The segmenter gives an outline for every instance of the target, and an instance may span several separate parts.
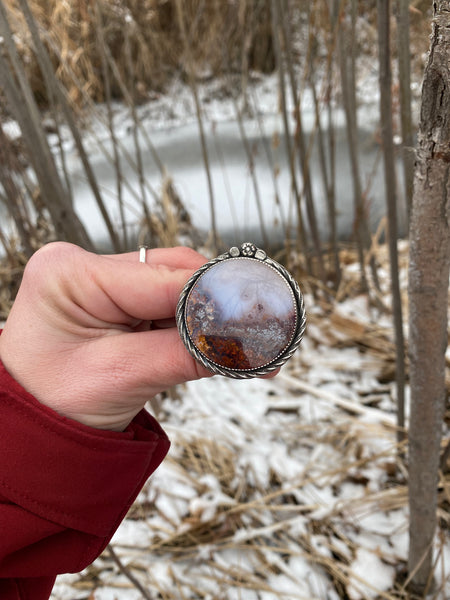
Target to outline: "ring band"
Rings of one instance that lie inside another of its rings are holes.
[[[277,369],[291,357],[299,346],[304,334],[306,321],[303,296],[298,284],[284,267],[266,255],[265,251],[248,242],[239,247],[233,247],[227,252],[203,265],[189,280],[181,292],[176,311],[176,320],[180,336],[187,349],[196,360],[214,373],[241,379],[265,375]]]
[[[139,247],[139,262],[144,263],[146,263],[146,258],[147,246],[142,245],[140,246]]]

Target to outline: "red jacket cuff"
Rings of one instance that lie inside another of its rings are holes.
[[[120,433],[94,429],[61,416],[40,403],[13,379],[0,362],[0,411],[1,417],[0,454],[2,462],[0,473],[0,494],[12,502],[37,515],[66,527],[102,537],[110,536],[123,518],[145,482],[162,461],[169,448],[169,440],[157,422],[145,411],[141,411],[126,430]]]

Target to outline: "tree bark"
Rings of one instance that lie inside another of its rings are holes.
[[[342,93],[345,116],[352,179],[354,202],[354,231],[360,265],[361,283],[363,290],[370,292],[365,270],[366,255],[371,246],[371,236],[368,221],[368,213],[361,180],[360,153],[358,139],[358,123],[356,89],[356,21],[357,7],[356,0],[351,0],[349,4],[350,14],[347,18],[344,11],[340,17],[340,22],[337,34],[337,50],[340,72]],[[371,274],[375,287],[379,290],[379,284],[375,260],[373,254],[370,259]],[[334,0],[333,10],[339,15],[342,3],[338,0]]]
[[[409,439],[409,490],[410,524],[409,571],[413,587],[423,593],[431,585],[432,547],[436,524],[437,491],[439,456],[445,400],[445,351],[447,343],[447,312],[450,257],[450,73],[450,13],[448,0],[433,2],[434,14],[430,53],[424,77],[410,235],[409,297],[410,307],[409,325],[410,357],[411,408]]]
[[[410,56],[411,52],[410,39],[410,22],[409,18],[410,0],[397,0],[397,38],[399,93],[402,142],[402,156],[405,194],[408,217],[410,216],[413,190],[414,168],[414,155],[413,151],[414,139],[412,113],[411,82],[411,61]]]
[[[291,183],[291,188],[294,198],[297,211],[297,226],[296,245],[298,253],[305,256],[307,267],[309,274],[313,274],[312,260],[308,251],[308,242],[306,229],[301,208],[301,198],[295,165],[295,152],[291,140],[292,136],[290,130],[287,104],[285,80],[285,75],[281,41],[282,37],[282,24],[280,21],[279,8],[277,0],[272,0],[271,5],[271,11],[274,47],[279,85],[280,103],[284,129],[284,137],[289,164],[289,171]],[[286,236],[287,241],[290,236]]]
[[[393,136],[392,115],[392,96],[391,89],[392,83],[391,66],[390,17],[391,13],[390,0],[377,0],[378,25],[380,102],[380,117],[384,170],[385,189],[388,220],[388,244],[389,248],[393,318],[396,348],[396,375],[398,440],[400,444],[404,439],[404,395],[405,373],[403,324],[401,297],[399,278],[397,243],[398,237],[397,210],[397,190]]]
[[[285,100],[286,92],[283,63],[282,49],[284,45],[287,72],[294,110],[294,117],[296,126],[293,138],[296,150],[302,180],[307,219],[315,256],[317,268],[315,274],[321,281],[325,282],[326,274],[316,213],[314,203],[309,157],[307,153],[305,135],[301,110],[301,98],[297,92],[298,87],[295,77],[291,53],[292,43],[289,16],[287,12],[287,5],[279,0],[272,0],[271,5],[274,35],[273,36],[281,92],[283,96],[284,121],[286,125],[286,105]],[[301,219],[301,209],[298,205],[298,219]],[[288,131],[286,128],[286,136]]]
[[[202,112],[194,70],[194,63],[191,52],[189,37],[187,29],[186,16],[183,11],[183,5],[181,0],[176,0],[176,12],[179,28],[181,32],[182,40],[186,57],[185,68],[189,85],[191,89],[195,105],[200,141],[207,182],[209,197],[211,220],[211,240],[213,251],[218,254],[221,245],[217,229],[216,206],[210,163],[204,127]]]

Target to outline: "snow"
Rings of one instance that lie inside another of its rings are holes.
[[[383,362],[378,355],[362,354],[354,347],[329,346],[327,336],[319,335],[330,328],[326,314],[315,325],[314,343],[307,332],[304,344],[276,378],[239,381],[218,377],[192,382],[182,386],[177,398],[161,398],[159,418],[172,440],[169,456],[150,479],[136,501],[137,511],[124,521],[112,540],[115,551],[152,597],[257,600],[338,600],[345,591],[349,600],[391,599],[397,575],[407,561],[408,539],[407,492],[401,477],[394,476],[397,453],[392,387],[377,381]],[[90,588],[94,600],[116,598],[136,600],[142,597],[106,554],[92,565],[100,570],[100,582]],[[441,592],[434,598],[442,600],[450,596],[450,547],[439,531],[436,537],[436,581]],[[60,576],[51,597],[55,600],[78,599],[75,576]],[[335,309],[371,324],[370,308],[363,303],[349,299]],[[382,401],[375,406],[365,406],[370,389],[376,388]],[[313,298],[306,295],[306,306],[312,306]]]
[[[364,548],[357,548],[356,553],[356,559],[350,564],[351,580],[351,584],[347,587],[347,592],[351,600],[359,600],[362,598],[374,598],[378,597],[381,591],[385,591],[393,585],[395,576],[395,572],[394,568],[382,562],[382,561],[375,551],[370,551]]]

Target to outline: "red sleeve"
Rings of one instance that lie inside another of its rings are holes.
[[[41,404],[21,387],[7,372],[0,361],[0,599],[5,600],[43,600],[48,598],[57,574],[82,570],[98,556],[107,544],[150,474],[157,468],[168,451],[169,441],[157,422],[145,411],[140,412],[124,433],[97,430],[63,417]]]

